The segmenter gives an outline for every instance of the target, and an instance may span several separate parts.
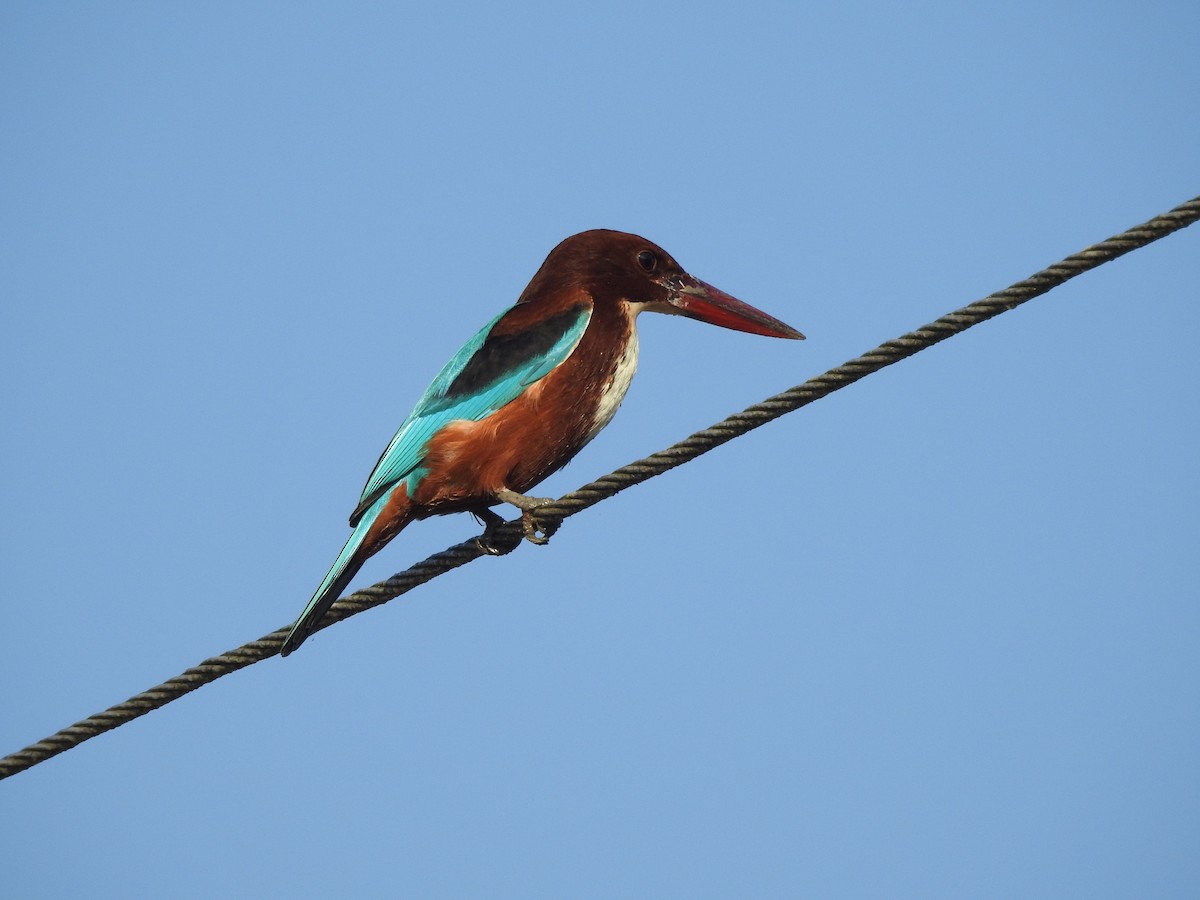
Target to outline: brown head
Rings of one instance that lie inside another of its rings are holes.
[[[804,335],[777,319],[688,274],[671,255],[654,243],[636,235],[610,230],[598,229],[580,233],[566,239],[554,248],[518,300],[518,304],[536,302],[541,298],[582,290],[597,304],[627,304],[633,312],[648,311],[685,316],[723,327],[755,334],[792,339],[803,339]]]

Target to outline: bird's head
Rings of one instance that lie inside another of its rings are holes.
[[[522,297],[530,298],[547,289],[575,287],[584,289],[596,304],[624,304],[634,313],[648,311],[685,316],[718,326],[755,334],[792,339],[804,339],[803,334],[779,320],[688,274],[670,254],[647,239],[628,233],[599,229],[580,233],[566,239],[552,251]]]

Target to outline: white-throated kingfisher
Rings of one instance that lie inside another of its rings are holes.
[[[566,464],[610,421],[626,393],[638,362],[636,318],[643,311],[682,315],[727,328],[767,336],[803,340],[801,332],[686,273],[669,254],[645,238],[609,230],[591,230],[565,239],[551,252],[513,307],[492,320],[464,345],[436,377],[380,456],[350,519],[352,534],[282,645],[284,657],[305,641],[363,564],[412,521],[454,512],[472,512],[491,527],[504,520],[489,508],[504,501],[522,509],[526,538],[543,543],[531,514],[544,501],[524,493]]]

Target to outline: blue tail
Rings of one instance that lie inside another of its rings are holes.
[[[342,550],[289,633],[282,646],[280,655],[285,657],[298,648],[316,629],[324,615],[349,584],[368,557],[359,553],[368,532],[389,499],[390,492],[385,492],[360,519]]]

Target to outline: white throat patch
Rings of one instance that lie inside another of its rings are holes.
[[[611,421],[627,392],[637,368],[639,347],[636,326],[637,307],[633,307],[630,316],[630,337],[617,361],[616,368],[610,381],[604,387],[591,429],[588,434],[589,441]]]

